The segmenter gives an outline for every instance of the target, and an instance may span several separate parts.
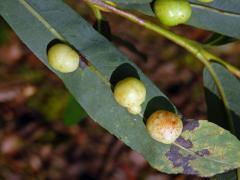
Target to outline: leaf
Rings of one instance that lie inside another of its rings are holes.
[[[240,5],[239,0],[216,0],[212,3],[200,3],[196,0],[192,0],[193,13],[191,18],[188,24],[192,25],[199,28],[205,29],[223,34],[232,37],[236,37],[234,38],[240,39],[240,31],[239,33],[240,25]]]
[[[205,44],[215,46],[223,45],[234,42],[234,41],[238,41],[237,40],[231,37],[225,36],[221,34],[215,33],[214,33],[206,40]]]
[[[238,167],[240,162],[236,160],[240,157],[239,147],[240,149],[240,143],[237,138],[232,135],[231,133],[216,125],[205,120],[195,121],[189,121],[184,127],[183,133],[177,140],[176,144],[172,145],[170,149],[167,153],[167,157],[172,163],[174,168],[181,168],[185,174],[195,174],[199,175],[203,177],[208,177],[224,171]],[[177,146],[175,145],[180,143],[181,147]]]
[[[126,144],[143,155],[152,166],[161,171],[174,174],[178,173],[195,174],[202,176],[209,176],[240,166],[239,161],[240,144],[238,140],[227,131],[207,121],[203,121],[187,124],[183,133],[182,137],[188,141],[188,137],[194,145],[193,147],[186,147],[181,137],[177,142],[182,150],[175,150],[180,154],[178,160],[182,162],[179,166],[173,166],[174,160],[170,157],[177,157],[169,151],[175,146],[158,143],[149,136],[142,117],[129,114],[126,109],[119,106],[114,99],[111,89],[112,87],[109,81],[116,82],[117,78],[135,74],[143,81],[147,89],[147,95],[146,100],[143,105],[144,114],[151,114],[151,111],[161,109],[172,111],[178,113],[176,109],[164,94],[132,63],[121,53],[105,38],[97,32],[83,19],[80,16],[61,1],[57,0],[44,0],[40,1],[30,0],[26,1],[22,0],[16,0],[6,1],[0,0],[0,13],[16,32],[23,41],[37,56],[40,60],[61,78],[69,90],[89,115],[93,119],[110,132],[119,138]],[[62,74],[53,70],[47,63],[47,47],[56,37],[66,41],[76,48],[88,62],[81,62],[81,66],[77,71],[67,74]],[[212,154],[207,155],[212,159],[205,157],[200,157],[202,152],[197,156],[195,151],[208,149],[210,153],[215,153],[215,150],[210,149],[215,143],[218,148],[223,150],[224,157]],[[205,147],[200,144],[202,135],[209,146]],[[209,136],[209,129],[217,136],[205,137],[207,132]],[[211,165],[211,171],[203,167],[207,163]],[[234,155],[234,163],[225,165],[225,163],[231,163]],[[192,158],[186,161],[186,156]],[[217,162],[222,158],[223,163]],[[191,139],[196,136],[199,139]],[[228,157],[224,154],[230,154]],[[223,138],[224,142],[220,142]]]
[[[222,99],[221,99],[214,82],[208,71],[205,68],[204,73],[204,83],[205,93],[207,105],[208,114],[208,118],[210,121],[215,123],[225,128],[230,130],[230,127],[228,122],[227,119],[232,122],[234,127],[239,127],[240,127],[240,98],[239,94],[240,84],[239,80],[230,73],[222,66],[218,64],[214,63],[212,65],[220,81],[225,94],[228,106],[228,107],[227,111],[224,107]],[[240,130],[239,128],[235,128],[235,131],[238,138],[240,138]],[[226,112],[229,111],[230,111],[230,116],[229,118]]]
[[[216,0],[212,3],[201,3],[197,0],[191,0],[191,5],[193,9],[193,12],[191,18],[187,23],[187,24],[203,29],[216,32],[221,34],[238,39],[240,39],[240,30],[239,32],[240,26],[240,5],[239,0]],[[136,10],[150,16],[155,16],[153,12],[149,3],[144,3],[126,4],[122,3],[121,6],[127,9],[131,9]]]
[[[67,125],[73,125],[77,124],[82,120],[87,117],[87,113],[84,110],[75,99],[73,96],[69,95],[69,97],[65,112],[64,113],[64,123]]]
[[[240,123],[240,113],[239,109],[240,105],[239,98],[239,94],[236,90],[240,89],[240,84],[238,79],[237,79],[231,74],[222,66],[218,64],[214,63],[212,66],[216,72],[221,82],[221,84],[223,88],[228,101],[229,109],[228,109],[231,113],[230,121],[234,124],[234,127],[239,127]],[[228,119],[228,117],[226,113],[226,109],[224,107],[223,103],[217,90],[214,82],[208,71],[205,68],[204,73],[204,79],[205,95],[207,104],[208,114],[208,119],[213,122],[225,128],[230,129],[229,125],[226,120]],[[230,171],[230,172],[219,175],[218,175],[212,179],[214,179],[218,180],[225,179],[230,179],[234,180],[237,179],[237,172],[235,171]],[[236,132],[239,139],[240,135],[239,128],[235,128],[235,132]]]

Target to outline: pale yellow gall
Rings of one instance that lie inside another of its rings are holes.
[[[141,105],[144,101],[146,96],[146,89],[143,83],[139,80],[137,78],[129,77],[118,82],[115,87],[114,90],[114,96],[117,102],[122,106],[127,108],[130,113],[135,114],[139,114],[141,111]]]
[[[78,68],[80,59],[78,52],[77,53],[74,49],[67,45],[62,43],[60,43],[53,45],[48,51],[48,62],[51,67],[60,72],[65,73],[69,73],[74,71]]]

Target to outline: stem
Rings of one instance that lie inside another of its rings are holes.
[[[203,63],[208,70],[212,77],[217,87],[219,93],[222,99],[228,118],[228,122],[230,129],[234,134],[236,132],[235,131],[232,119],[231,113],[229,110],[229,105],[222,86],[221,83],[218,78],[217,75],[209,62],[213,61],[217,62],[223,65],[231,72],[240,78],[240,71],[236,68],[218,57],[205,50],[200,43],[190,40],[184,37],[178,35],[159,26],[149,21],[140,18],[135,15],[128,12],[123,11],[115,7],[105,3],[100,0],[84,0],[88,3],[93,4],[100,9],[106,9],[106,12],[111,12],[121,16],[127,19],[132,22],[151,30],[163,36],[179,45],[187,50]]]
[[[100,10],[95,6],[91,4],[88,4],[92,10],[97,20],[97,21],[101,21],[103,18]]]
[[[89,3],[88,4],[89,6],[92,10],[96,18],[97,22],[97,29],[100,33],[102,31],[101,28],[101,21],[103,20],[103,16],[102,16],[101,12],[96,6]]]

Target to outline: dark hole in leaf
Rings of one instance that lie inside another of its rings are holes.
[[[128,77],[134,77],[138,79],[140,79],[140,78],[136,69],[131,65],[127,63],[125,63],[116,68],[114,72],[113,72],[111,76],[110,81],[112,85],[112,87],[116,87],[114,86],[120,81]]]
[[[160,96],[158,96],[153,98],[148,102],[148,103],[146,107],[146,109],[144,113],[144,118],[145,124],[147,119],[152,113],[153,113],[158,110],[164,110],[169,111],[175,113],[175,109],[171,103],[164,97]]]
[[[50,48],[56,44],[61,43],[66,44],[66,43],[58,39],[53,39],[52,42],[51,40],[47,46],[46,53],[48,52]],[[75,49],[75,48],[74,47],[74,49]]]

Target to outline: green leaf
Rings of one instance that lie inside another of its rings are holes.
[[[210,7],[214,7],[214,8],[223,10],[222,13],[226,12],[239,13],[240,5],[238,0],[227,0],[229,1],[223,0],[216,0],[215,2],[215,0],[211,3],[202,3],[197,0],[189,0],[193,3],[197,4],[201,4],[203,6]]]
[[[143,105],[143,111],[144,115],[149,114],[158,109],[164,109],[177,113],[176,109],[164,94],[132,63],[121,53],[105,38],[97,32],[82,18],[65,4],[61,1],[57,0],[44,0],[40,1],[32,0],[16,0],[6,1],[0,0],[0,13],[16,32],[23,41],[36,55],[40,60],[61,78],[69,90],[89,115],[93,119],[110,132],[119,138],[126,144],[143,155],[152,166],[161,171],[175,174],[179,173],[194,174],[202,176],[208,176],[235,168],[240,166],[240,144],[238,140],[227,131],[213,124],[206,121],[200,121],[190,122],[185,125],[183,134],[177,141],[178,145],[166,145],[155,141],[149,136],[142,117],[129,114],[127,110],[119,106],[113,97],[110,81],[113,85],[119,79],[133,74],[140,78],[144,83],[147,89],[147,95],[146,100]],[[53,70],[48,64],[46,52],[49,44],[57,38],[66,41],[76,48],[85,58],[85,62],[81,61],[81,66],[77,71],[67,74],[62,74]],[[186,140],[188,144],[193,144],[193,146],[186,146]],[[210,169],[205,167],[210,163]]]
[[[205,68],[204,73],[204,83],[205,93],[207,105],[208,114],[208,118],[210,121],[215,123],[225,128],[230,130],[230,126],[228,122],[230,121],[233,125],[235,128],[234,130],[238,138],[240,138],[240,129],[236,127],[239,127],[240,127],[240,98],[239,94],[240,84],[239,80],[230,73],[222,66],[218,64],[214,63],[212,65],[220,81],[225,94],[228,106],[228,109],[225,109],[223,103],[222,99],[221,99],[216,86],[212,78],[209,73]],[[227,113],[228,110],[230,113],[230,117]]]
[[[214,33],[206,40],[205,44],[214,46],[219,45],[223,45],[234,42],[234,41],[238,41],[237,40],[231,37],[222,35],[223,34]]]
[[[67,125],[73,125],[77,124],[82,120],[87,117],[87,113],[84,110],[75,99],[72,95],[69,95],[68,103],[67,104],[64,114],[64,123]]]
[[[192,0],[193,13],[191,18],[188,24],[192,25],[199,28],[205,29],[216,32],[232,37],[239,39],[240,39],[240,12],[239,14],[240,5],[239,0],[216,0],[212,3],[200,3],[196,0]]]
[[[235,90],[239,90],[240,86],[239,80],[236,78],[231,74],[222,66],[214,63],[212,66],[217,74],[221,82],[221,84],[223,88],[228,101],[229,109],[228,109],[231,113],[230,120],[229,118],[224,107],[223,103],[217,90],[214,82],[208,71],[205,68],[204,75],[204,79],[205,95],[207,104],[208,114],[208,119],[213,122],[227,129],[230,129],[229,123],[228,123],[227,119],[233,123],[235,127],[239,127],[240,123],[240,113],[239,109],[240,105],[239,99],[239,93]],[[229,172],[216,176],[212,179],[218,180],[227,179],[236,180],[237,178],[237,172],[235,171],[231,171]],[[235,133],[237,134],[238,138],[240,137],[240,133],[239,128],[235,128]]]

